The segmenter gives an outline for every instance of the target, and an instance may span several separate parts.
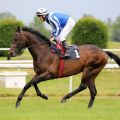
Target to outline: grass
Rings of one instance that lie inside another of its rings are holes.
[[[6,98],[0,98],[0,119],[3,120],[80,120],[118,120],[120,117],[119,111],[120,109],[120,98],[118,97],[97,97],[93,107],[91,110],[87,109],[87,106],[89,99],[88,97],[80,97],[82,98],[75,97],[63,104],[61,104],[59,100],[61,98],[57,97],[52,97],[47,101],[41,99],[37,97],[25,97],[21,104],[21,105],[17,110],[15,107],[15,102],[16,98],[12,97],[13,98],[4,97]]]
[[[66,94],[69,92],[69,77],[67,78],[60,79],[48,81],[39,84],[39,87],[42,92],[48,95],[49,99],[50,100],[46,101],[38,97],[36,97],[36,95],[35,91],[33,87],[28,90],[25,95],[28,97],[24,97],[20,107],[21,108],[17,109],[15,108],[15,104],[17,97],[21,91],[21,89],[16,89],[0,88],[0,120],[44,120],[80,120],[118,120],[120,117],[119,110],[120,112],[120,79],[119,81],[120,75],[120,70],[114,70],[103,70],[99,75],[96,80],[97,94],[95,102],[93,108],[90,110],[86,109],[89,101],[89,91],[88,89],[78,94],[70,100],[67,102],[63,104],[60,103],[61,98]],[[77,88],[79,86],[80,82],[81,75],[75,75],[73,78],[73,90]],[[16,57],[11,59],[31,59],[31,57],[27,50],[24,52],[26,53],[21,56]],[[30,74],[27,77],[27,83],[34,75],[34,74],[33,70],[25,69],[20,71],[26,71]],[[108,47],[109,48],[119,48],[120,44],[120,43],[114,42],[109,42]],[[5,69],[1,69],[0,71],[7,70]],[[7,58],[0,58],[2,60]]]
[[[120,70],[103,70],[99,75],[96,80],[97,94],[99,96],[116,96],[120,95],[120,79],[119,81],[120,75]],[[41,91],[49,96],[63,96],[69,92],[69,76],[68,78],[64,78],[60,79],[52,80],[44,82],[43,82],[39,84],[38,85]],[[0,96],[18,96],[19,92],[20,94],[21,89],[12,89],[0,88]],[[73,78],[73,90],[77,88],[79,86],[80,82],[81,74],[77,75],[76,74]],[[35,91],[33,87],[32,87],[26,92],[26,96],[36,96],[36,95]],[[77,95],[78,96],[89,96],[89,91],[88,89]],[[32,69],[31,71],[29,70],[28,72],[30,73],[28,77],[27,75],[27,82],[32,78],[34,73],[33,73]]]
[[[120,42],[110,41],[108,41],[108,46],[106,46],[110,49],[120,49]]]

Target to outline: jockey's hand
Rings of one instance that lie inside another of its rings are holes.
[[[55,37],[51,35],[49,38],[49,39],[52,43],[55,39]]]

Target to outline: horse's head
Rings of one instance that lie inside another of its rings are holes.
[[[8,59],[10,59],[10,57],[14,57],[22,54],[23,52],[23,50],[26,46],[27,47],[26,41],[27,43],[27,38],[26,38],[24,33],[21,28],[20,30],[20,27],[18,27],[14,35],[10,50],[9,51],[8,55]]]
[[[9,51],[8,58],[9,59],[11,58],[9,57],[14,57],[18,55],[21,55],[24,48],[33,48],[33,46],[38,46],[39,44],[39,48],[44,45],[51,46],[51,43],[47,37],[46,37],[37,31],[30,28],[24,27],[21,29],[20,30],[19,26],[15,33],[13,39],[11,47]],[[42,48],[44,48],[43,46]]]

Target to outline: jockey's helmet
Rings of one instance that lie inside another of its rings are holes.
[[[36,12],[36,14],[37,16],[46,15],[48,14],[48,10],[45,8],[39,8]]]

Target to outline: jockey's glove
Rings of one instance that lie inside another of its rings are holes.
[[[52,43],[55,39],[55,38],[52,34],[49,38],[49,39]]]

